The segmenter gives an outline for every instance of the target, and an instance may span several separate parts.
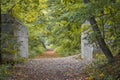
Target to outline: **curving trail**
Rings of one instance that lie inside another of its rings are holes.
[[[85,64],[86,62],[82,60],[75,59],[75,56],[68,56],[70,57],[58,58],[60,57],[54,58],[41,58],[29,60],[29,61],[22,65],[16,65],[14,69],[14,74],[15,72],[14,76],[12,80],[85,80],[83,75],[81,75],[82,71],[82,70],[85,66]],[[48,52],[47,54],[51,55],[52,54]]]
[[[42,58],[55,58],[60,56],[57,54],[52,50],[47,50],[47,51],[40,55],[36,57],[37,59]]]

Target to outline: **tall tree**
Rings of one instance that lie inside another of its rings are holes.
[[[100,47],[104,53],[109,62],[115,61],[114,60],[113,55],[111,51],[112,49],[110,51],[110,45],[108,45],[110,41],[105,37],[107,37],[106,35],[111,33],[105,30],[108,29],[107,30],[111,29],[111,30],[116,28],[119,29],[119,22],[118,20],[120,19],[118,19],[120,11],[119,13],[119,2],[118,0],[115,4],[114,0],[113,2],[110,0],[105,0],[107,1],[101,0],[80,0],[78,1],[83,1],[79,3],[83,3],[84,1],[84,5],[75,11],[74,11],[75,13],[71,19],[74,20],[71,22],[77,21],[75,22],[80,21],[82,25],[82,23],[86,20],[90,20],[89,21],[94,32],[94,37],[95,35],[96,39],[95,41],[97,41]],[[78,0],[61,0],[66,4],[67,2],[67,7],[69,6],[70,9],[72,7],[68,5],[71,5],[69,4],[75,5]],[[111,39],[111,44],[113,44],[112,42],[114,41],[112,40]],[[115,31],[112,31],[112,33],[115,33]],[[114,38],[116,36],[115,34]],[[111,36],[108,37],[111,38]],[[81,6],[81,4],[79,5]],[[107,24],[107,28],[106,27]],[[117,33],[119,33],[118,31]],[[107,32],[104,32],[105,31]]]
[[[2,64],[2,58],[1,47],[0,48],[0,64]],[[1,29],[1,18],[0,20],[0,31]],[[0,9],[0,16],[1,14],[1,7]],[[0,39],[1,37],[1,30],[0,32]],[[0,45],[1,43],[1,38],[0,40]]]
[[[96,37],[98,43],[100,47],[104,53],[110,63],[111,62],[114,60],[112,53],[109,48],[108,48],[106,43],[105,42],[104,38],[102,36],[96,21],[94,15],[92,15],[89,20],[91,25]],[[89,3],[89,0],[84,0],[85,5],[86,4]]]

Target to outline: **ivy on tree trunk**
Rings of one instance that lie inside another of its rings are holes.
[[[99,45],[105,55],[109,62],[112,62],[114,59],[112,53],[108,47],[107,46],[107,45],[104,40],[99,29],[96,21],[94,16],[89,19],[91,20],[89,20],[93,30],[96,35],[96,38]]]
[[[0,64],[2,64],[2,54],[0,52]]]
[[[2,64],[2,54],[0,49],[0,64]],[[1,29],[1,23],[0,24],[0,31]],[[0,10],[0,16],[1,14],[1,8]],[[1,36],[1,30],[0,32],[0,38]],[[0,43],[1,45],[1,41],[0,39]],[[0,21],[1,22],[1,18]]]
[[[91,16],[89,20],[91,25],[96,37],[98,44],[102,50],[108,60],[108,62],[110,62],[114,61],[114,58],[111,51],[110,50],[107,46],[107,44],[105,42],[104,38],[103,38],[99,29],[96,21],[94,16],[92,16],[92,18]],[[87,3],[89,3],[89,0],[84,0],[85,5]]]

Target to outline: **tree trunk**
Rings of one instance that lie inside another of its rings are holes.
[[[40,42],[45,49],[47,49],[43,41],[40,41]]]
[[[92,26],[92,28],[96,36],[97,41],[100,47],[104,53],[109,62],[112,62],[114,59],[112,54],[110,50],[107,46],[107,45],[104,40],[98,27],[97,23],[95,19],[95,17],[91,17],[90,19],[90,23]]]
[[[114,61],[114,58],[110,50],[107,46],[107,45],[104,40],[99,29],[96,21],[94,16],[90,17],[90,21],[89,19],[91,25],[96,37],[98,44],[102,50],[108,60],[108,62],[110,62]],[[86,4],[89,3],[89,0],[84,0],[85,5]]]
[[[2,55],[0,51],[0,64],[2,64]]]
[[[0,64],[2,64],[2,54],[0,49]],[[1,24],[1,18],[0,21],[0,30],[1,30],[1,26],[2,22]],[[0,10],[0,18],[1,16],[1,8]],[[1,31],[0,32],[0,38],[1,36]],[[1,41],[0,39],[0,43],[1,45]]]

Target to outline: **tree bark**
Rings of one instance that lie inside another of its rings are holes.
[[[0,64],[2,64],[2,52],[0,47]],[[0,37],[1,37],[1,32],[0,32]],[[1,26],[0,26],[0,30],[1,30]],[[0,40],[0,44],[1,44],[1,40]],[[1,25],[1,24],[0,24]]]
[[[40,42],[45,49],[47,49],[43,41],[40,40]]]
[[[104,40],[104,38],[103,38],[101,33],[99,29],[96,21],[94,16],[92,16],[92,18],[91,16],[89,20],[91,25],[96,37],[98,44],[102,50],[108,60],[108,62],[110,62],[114,61],[114,58],[111,51],[110,50],[107,46],[107,45]],[[89,3],[89,0],[84,0],[85,5],[86,4]]]
[[[0,50],[0,64],[2,64],[2,58],[1,47]],[[1,18],[0,21],[0,30],[1,30],[1,26],[2,22],[1,24]],[[1,17],[1,7],[0,9],[0,19]],[[1,31],[0,32],[0,38],[1,36]],[[1,41],[0,39],[0,43],[1,45]]]
[[[90,23],[92,26],[92,28],[94,32],[98,43],[103,52],[108,60],[110,62],[114,61],[114,59],[112,53],[108,47],[107,46],[107,45],[104,40],[99,29],[96,21],[94,16],[92,17],[91,17],[89,21],[90,21]]]
[[[0,64],[2,64],[2,54],[0,50]]]

